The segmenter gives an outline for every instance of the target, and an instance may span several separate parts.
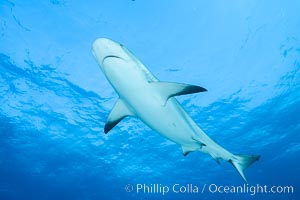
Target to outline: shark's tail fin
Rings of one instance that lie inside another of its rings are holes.
[[[244,174],[244,170],[256,161],[258,161],[260,157],[260,155],[234,155],[234,157],[228,161],[238,170],[239,173],[245,181],[246,183],[247,181],[247,180]]]

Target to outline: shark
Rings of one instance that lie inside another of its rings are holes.
[[[107,79],[118,95],[119,97],[108,116],[107,120],[104,127],[104,132],[107,133],[117,125],[124,118],[130,116],[137,117],[144,123],[153,130],[169,140],[180,145],[184,156],[192,152],[201,152],[209,154],[216,162],[220,164],[220,160],[225,160],[232,164],[239,173],[245,182],[248,182],[243,171],[260,158],[260,155],[233,154],[218,144],[206,134],[195,122],[181,105],[175,97],[178,96],[208,91],[204,88],[199,86],[181,83],[171,82],[164,82],[155,77],[142,63],[139,59],[134,56],[124,45],[107,38],[97,38],[92,45],[92,52],[97,62]]]

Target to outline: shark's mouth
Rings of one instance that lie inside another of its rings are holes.
[[[114,58],[123,59],[121,57],[114,55],[107,55],[109,56],[105,56],[102,61],[103,63],[105,59],[110,58]]]
[[[102,60],[102,67],[104,62],[106,59],[112,58],[119,59],[120,59],[124,61],[125,60],[121,57],[114,55],[109,55],[105,56]]]

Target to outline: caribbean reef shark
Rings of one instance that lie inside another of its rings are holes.
[[[244,170],[261,157],[258,155],[245,155],[233,154],[228,151],[219,145],[206,135],[187,113],[176,99],[175,96],[183,95],[207,91],[205,88],[194,85],[170,82],[163,82],[158,80],[128,49],[121,44],[106,38],[100,38],[95,40],[92,46],[92,51],[97,62],[110,83],[119,96],[119,98],[111,110],[104,128],[104,132],[107,133],[114,127],[124,118],[128,116],[133,116],[137,117],[156,132],[168,139],[180,145],[182,149],[183,155],[196,151],[207,153],[220,164],[220,159],[230,162],[234,166],[245,181],[247,180],[244,174]]]

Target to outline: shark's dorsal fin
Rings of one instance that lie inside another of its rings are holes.
[[[128,108],[121,99],[118,99],[118,100],[113,107],[109,115],[106,123],[104,128],[104,132],[107,133],[114,127],[124,118],[128,116],[134,116],[134,114]]]
[[[164,98],[165,102],[163,103],[165,104],[169,98],[176,96],[201,92],[208,91],[204,88],[199,86],[186,84],[170,82],[152,82],[151,85],[157,89],[161,94]]]

